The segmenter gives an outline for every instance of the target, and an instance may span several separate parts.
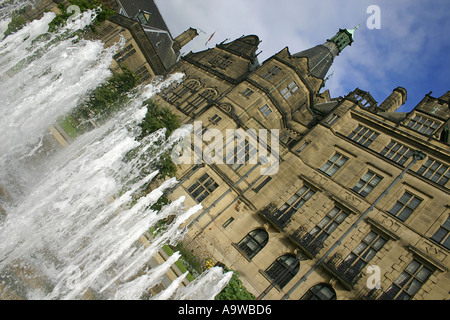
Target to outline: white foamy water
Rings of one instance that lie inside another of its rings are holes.
[[[177,74],[160,83],[143,87],[120,112],[102,126],[78,138],[67,148],[58,152],[35,166],[39,174],[26,174],[17,159],[30,157],[49,126],[59,117],[76,107],[83,97],[111,74],[109,70],[113,49],[105,50],[99,42],[73,38],[67,33],[92,21],[92,13],[87,13],[79,20],[55,35],[47,35],[46,31],[53,14],[47,14],[40,20],[34,22],[0,42],[0,162],[1,178],[7,175],[9,180],[0,180],[0,184],[8,191],[8,181],[15,179],[26,182],[23,193],[12,202],[4,204],[6,211],[0,223],[0,295],[7,298],[42,299],[140,299],[147,290],[160,283],[163,275],[180,256],[177,252],[165,263],[151,270],[146,264],[165,243],[174,244],[183,238],[187,221],[202,209],[201,205],[185,209],[183,196],[157,212],[150,208],[166,191],[177,183],[173,177],[145,195],[141,193],[159,172],[151,169],[160,154],[191,132],[192,126],[181,127],[165,141],[165,130],[161,130],[138,142],[135,138],[139,135],[139,124],[147,112],[141,103],[172,82],[181,80],[183,75]],[[228,281],[231,273],[223,274],[220,268],[212,268],[198,280],[184,288],[177,287],[186,275],[182,276],[158,296],[167,299],[212,299]],[[144,245],[138,238],[159,220],[175,216],[166,230]]]

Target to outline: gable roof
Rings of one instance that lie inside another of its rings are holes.
[[[117,1],[121,8],[121,12],[120,13],[132,19],[136,20],[139,13],[141,11],[146,15],[150,14],[149,20],[146,24],[147,26],[166,31],[172,37],[168,28],[158,8],[153,0],[117,0]]]

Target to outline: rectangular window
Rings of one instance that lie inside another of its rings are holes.
[[[259,109],[260,111],[264,116],[266,119],[272,112],[272,110],[267,106],[269,105],[265,105]]]
[[[227,163],[226,159],[233,159],[232,163],[228,163],[231,167],[235,171],[242,167],[245,164],[249,164],[251,159],[254,160],[257,154],[257,149],[250,143],[248,139],[237,139],[236,146],[234,149],[233,154],[228,154],[225,159],[225,163]]]
[[[285,88],[280,92],[283,97],[287,100],[296,92],[299,88],[295,82],[293,81]]]
[[[362,197],[366,197],[378,184],[383,178],[380,176],[370,171],[368,171],[359,181],[352,189],[354,191],[361,195]]]
[[[213,66],[211,67],[216,67],[225,70],[232,64],[231,55],[217,55],[216,57],[209,61],[209,63]]]
[[[403,166],[405,162],[413,155],[413,151],[409,148],[397,142],[393,141],[392,141],[382,150],[381,155]]]
[[[212,124],[217,125],[222,119],[221,117],[216,114],[210,118],[211,123],[214,123]]]
[[[274,213],[274,217],[279,225],[283,227],[289,222],[293,214],[299,210],[316,192],[307,186],[304,186],[300,189],[284,204]]]
[[[325,123],[331,126],[332,125],[339,120],[340,116],[335,114],[332,114],[331,116],[326,119]]]
[[[273,67],[269,70],[268,71],[263,77],[264,79],[269,80],[279,73],[282,69],[276,66]]]
[[[323,243],[336,228],[347,218],[349,214],[345,212],[341,209],[337,207],[334,207],[306,236],[304,239],[310,245],[316,244],[317,245],[323,245]]]
[[[253,189],[256,193],[258,192],[269,183],[272,179],[272,177],[267,177],[265,180],[260,183],[257,187]]]
[[[389,213],[395,216],[400,219],[400,220],[405,221],[419,205],[422,201],[421,199],[415,196],[408,192],[405,192],[404,194],[389,211]]]
[[[218,185],[208,174],[204,174],[203,176],[199,178],[196,182],[191,185],[188,189],[189,194],[198,202],[202,201],[215,190],[218,186]]]
[[[331,177],[347,162],[348,158],[338,153],[337,153],[321,167],[320,170]]]
[[[431,239],[438,243],[443,245],[446,249],[450,250],[450,236],[449,238],[450,230],[450,216],[444,223],[436,232]]]
[[[246,98],[250,97],[254,92],[250,89],[249,88],[245,89],[242,93],[242,95],[246,97]]]
[[[432,135],[433,132],[438,128],[439,124],[433,121],[417,115],[407,124],[407,126],[416,131],[424,134],[428,136]]]
[[[433,272],[433,270],[425,266],[419,261],[414,259],[404,270],[396,280],[392,284],[380,298],[380,300],[409,300],[417,293]]]
[[[132,44],[130,44],[112,57],[118,62],[116,63],[120,63],[124,61],[131,56],[136,53],[136,50],[134,49]]]
[[[299,153],[303,151],[310,143],[311,142],[306,142],[302,144],[297,150],[298,153],[299,151]]]
[[[234,218],[232,217],[226,221],[222,226],[223,228],[227,228],[234,220]]]
[[[343,261],[337,269],[344,270],[345,279],[351,280],[355,278],[385,244],[387,240],[375,232],[371,231],[361,242]]]
[[[450,178],[450,171],[448,166],[441,163],[433,159],[429,158],[424,164],[417,172],[420,175],[438,184],[443,186],[447,183]]]
[[[363,146],[368,147],[379,135],[379,134],[367,128],[360,125],[358,125],[358,127],[347,137],[350,139],[354,141]]]

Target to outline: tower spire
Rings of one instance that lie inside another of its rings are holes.
[[[325,78],[333,62],[335,57],[339,55],[346,47],[351,45],[354,41],[354,34],[360,25],[359,25],[352,29],[340,29],[332,38],[328,40],[323,44],[292,55],[295,57],[306,57],[308,60],[308,64],[309,74],[317,78],[321,79]]]
[[[326,41],[329,42],[334,43],[339,51],[336,55],[338,55],[345,47],[350,46],[354,41],[354,34],[356,30],[361,26],[359,25],[352,29],[339,29],[338,33],[330,39]]]

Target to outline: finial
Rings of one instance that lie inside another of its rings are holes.
[[[348,28],[347,30],[352,36],[353,38],[354,33],[360,26],[360,25],[359,23],[356,27],[350,30]]]

